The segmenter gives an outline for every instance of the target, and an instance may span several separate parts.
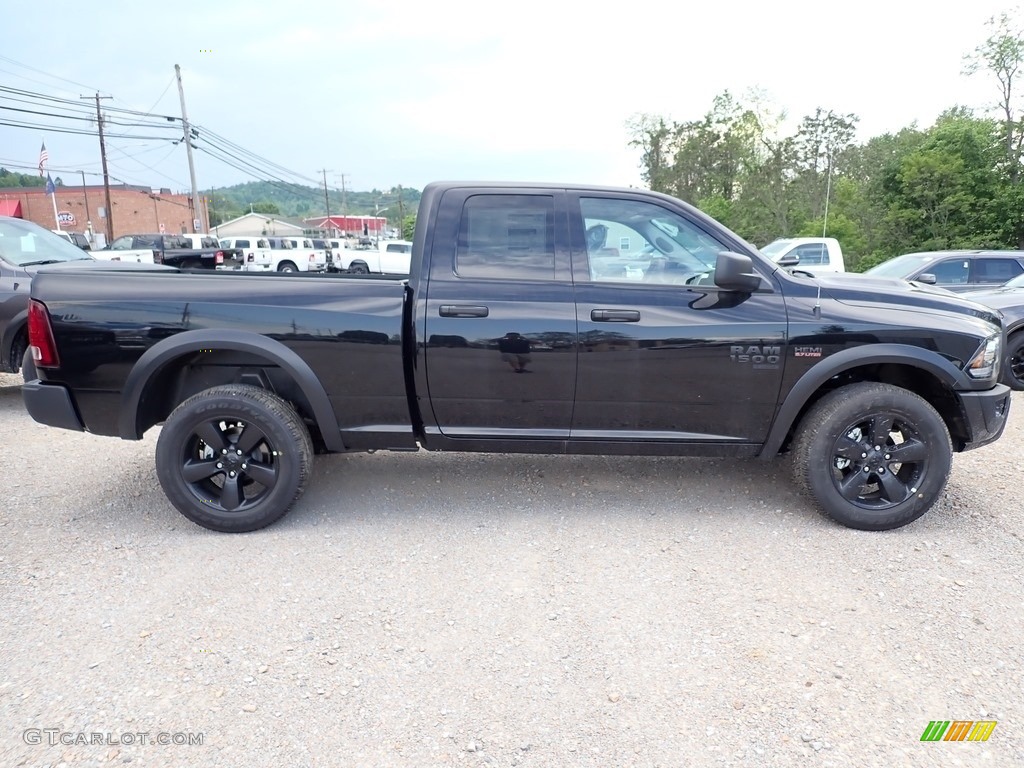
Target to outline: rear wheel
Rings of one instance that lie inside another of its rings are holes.
[[[796,481],[817,500],[825,514],[845,526],[863,530],[889,530],[911,523],[931,508],[945,488],[952,464],[951,440],[945,422],[929,403],[910,391],[887,384],[865,382],[845,386],[826,395],[804,415],[792,445]]]
[[[312,463],[313,448],[309,432],[297,412],[281,398],[259,387],[232,384],[212,388],[197,394],[180,404],[166,420],[157,443],[156,464],[158,477],[168,499],[185,517],[208,529],[226,532],[248,532],[264,527],[281,518],[304,491]]]
[[[198,260],[190,259],[182,262],[181,267],[183,269],[195,269],[200,268],[201,264]]]
[[[293,263],[289,261],[284,261],[279,264],[278,270],[279,272],[288,273],[297,272],[297,266]]]
[[[13,341],[8,360],[4,361],[0,360],[0,363],[7,362],[6,366],[0,364],[0,371],[5,368],[13,373],[18,373],[23,358],[28,348],[27,332],[24,328],[18,332]]]
[[[353,274],[369,274],[369,269],[367,265],[363,262],[354,262],[349,267],[348,271]]]

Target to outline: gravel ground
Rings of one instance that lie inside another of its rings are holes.
[[[4,439],[0,557],[0,766],[193,766],[235,768],[327,766],[895,766],[1024,764],[1024,616],[1022,580],[1024,501],[1018,461],[1024,447],[1024,399],[1019,396],[1004,440],[956,459],[947,495],[926,517],[896,532],[864,534],[831,524],[791,490],[783,466],[725,460],[401,454],[318,457],[314,481],[297,508],[270,529],[247,535],[213,534],[186,521],[162,497],[153,469],[154,433],[138,444],[45,428],[23,411],[16,377],[0,375],[0,432]],[[929,720],[999,720],[987,743],[920,743]],[[201,734],[202,745],[140,743],[161,733]],[[26,729],[59,729],[35,745]],[[75,743],[92,733],[113,734],[100,744]]]

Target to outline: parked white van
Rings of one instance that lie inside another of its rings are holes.
[[[219,244],[223,248],[239,249],[243,251],[244,257],[242,271],[271,271],[273,267],[273,254],[269,241],[262,237],[249,236],[247,237],[232,237],[220,239]]]

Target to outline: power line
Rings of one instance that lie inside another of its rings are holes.
[[[47,77],[69,83],[90,90],[98,91],[99,89],[69,79],[54,75],[44,71],[9,58],[4,56],[0,56],[1,60],[43,75]]]

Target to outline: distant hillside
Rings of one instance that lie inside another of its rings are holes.
[[[201,194],[207,198],[211,225],[215,225],[239,216],[249,211],[293,217],[306,218],[327,215],[323,188],[276,182],[253,181],[228,187],[205,190]],[[395,225],[399,222],[400,213],[407,217],[415,214],[421,194],[417,189],[396,187],[389,190],[347,191],[343,197],[341,190],[329,189],[330,214],[350,213],[357,214],[373,214],[377,211]]]

